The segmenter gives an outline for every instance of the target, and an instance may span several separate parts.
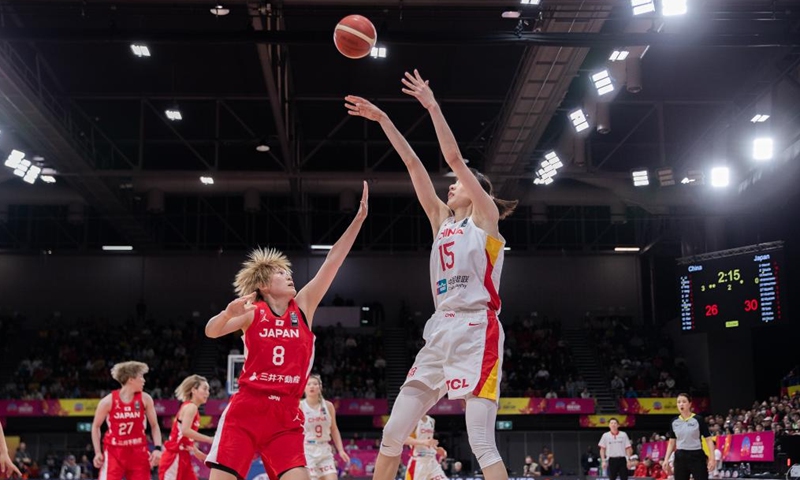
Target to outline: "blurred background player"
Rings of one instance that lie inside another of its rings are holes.
[[[239,380],[239,390],[231,399],[221,417],[206,463],[211,469],[209,480],[230,480],[246,478],[255,454],[259,454],[271,479],[309,480],[304,449],[303,415],[300,404],[314,358],[314,336],[311,330],[314,314],[350,250],[367,215],[368,187],[365,181],[360,206],[352,222],[331,249],[316,275],[298,293],[293,282],[290,262],[284,254],[274,249],[255,249],[237,274],[234,284],[239,298],[230,302],[226,309],[208,321],[205,332],[208,337],[217,338],[240,330],[244,331],[245,361]]]
[[[165,450],[159,464],[158,476],[159,480],[197,480],[192,464],[191,459],[192,454],[204,462],[206,455],[197,449],[194,442],[212,443],[213,438],[203,434],[199,433],[200,421],[199,407],[205,404],[209,397],[209,384],[204,376],[192,375],[182,381],[175,391],[176,398],[183,402],[174,420],[169,438],[164,446]]]
[[[100,469],[99,480],[120,480],[124,477],[128,480],[150,480],[150,467],[158,465],[161,456],[162,438],[152,397],[143,391],[145,383],[144,375],[149,371],[148,365],[141,362],[130,361],[115,364],[111,370],[111,375],[122,387],[107,395],[99,402],[93,421],[91,435],[95,454],[93,463],[95,467]],[[154,450],[149,452],[145,433],[146,423],[150,424]],[[103,448],[101,448],[101,424],[107,422],[108,429],[103,439]]]
[[[435,425],[435,420],[426,414],[419,420],[415,429],[411,436],[408,437],[405,444],[412,447],[412,455],[409,461],[406,472],[405,480],[445,480],[448,478],[442,469],[437,457],[446,457],[447,453],[443,448],[438,446],[438,440],[434,439]]]
[[[339,455],[345,463],[349,463],[349,457],[344,447],[339,429],[336,422],[336,412],[333,404],[325,399],[322,394],[322,381],[318,375],[311,375],[306,385],[305,392],[305,397],[301,402],[301,406],[305,419],[304,427],[305,433],[305,440],[304,444],[306,460],[306,466],[312,479],[334,480],[338,477],[336,465],[330,443],[331,438]]]

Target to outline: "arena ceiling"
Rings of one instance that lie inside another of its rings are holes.
[[[386,251],[423,249],[430,238],[403,167],[376,125],[346,115],[342,97],[352,93],[375,100],[406,134],[441,191],[450,183],[429,119],[421,107],[400,92],[402,72],[416,68],[429,80],[470,164],[489,173],[500,196],[522,199],[522,206],[505,231],[513,250],[600,249],[622,244],[651,245],[675,229],[674,223],[706,214],[724,214],[754,205],[778,188],[761,179],[772,176],[790,183],[797,154],[800,93],[800,5],[790,0],[691,0],[684,16],[632,15],[629,0],[542,0],[538,6],[496,0],[224,1],[228,16],[212,15],[215,3],[195,1],[2,0],[0,8],[0,155],[17,149],[57,172],[55,184],[27,185],[6,168],[0,169],[0,247],[8,251],[90,251],[104,244],[133,244],[137,250],[215,250],[269,243],[295,250],[332,242],[348,222],[363,179],[370,180],[372,209],[360,249]],[[336,21],[354,12],[372,19],[388,57],[348,60],[336,52],[331,37]],[[723,194],[705,185],[680,185],[691,169],[706,173],[719,160],[733,168],[732,186]],[[775,162],[755,166],[750,157],[752,137],[769,129],[775,140]],[[552,185],[532,185],[540,161],[552,149],[565,163]],[[616,91],[599,99],[589,77],[607,67]],[[577,135],[567,115],[578,107],[586,110],[591,128]],[[633,188],[631,170],[649,169],[650,187]],[[655,171],[670,166],[677,185],[660,187]],[[611,51],[626,49],[637,61],[609,62]],[[147,44],[152,56],[142,59],[131,54],[131,43]],[[750,123],[753,114],[768,110],[772,118],[762,126]],[[166,108],[178,108],[184,119],[174,122],[164,116]],[[519,18],[502,18],[502,12],[518,10]],[[200,176],[214,177],[214,185],[201,184]]]

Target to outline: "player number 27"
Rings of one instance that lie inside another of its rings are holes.
[[[441,266],[443,271],[453,268],[455,260],[454,258],[454,254],[451,249],[455,242],[451,241],[443,244],[439,246],[439,255]]]
[[[134,424],[134,422],[124,422],[119,425],[119,435],[122,436],[129,435],[132,431]]]

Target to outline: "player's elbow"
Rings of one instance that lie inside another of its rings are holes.
[[[218,338],[221,336],[220,333],[219,328],[213,323],[213,319],[209,321],[205,327],[205,335],[209,338]]]

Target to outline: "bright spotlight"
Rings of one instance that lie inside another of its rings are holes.
[[[592,76],[592,80],[600,96],[613,91],[614,89],[608,70],[603,70],[593,75]]]
[[[649,175],[647,170],[635,170],[631,172],[632,176],[633,183],[635,187],[648,186],[649,184]]]
[[[570,119],[572,122],[576,132],[580,132],[589,128],[589,125],[585,115],[582,109],[579,109],[574,111],[569,114]]]
[[[387,51],[385,47],[373,47],[370,52],[370,56],[374,58],[386,58],[387,54]]]
[[[168,119],[174,121],[178,121],[182,120],[182,115],[180,111],[176,108],[171,108],[164,111]]]
[[[541,2],[541,0],[521,0],[521,4],[524,5],[531,5],[536,6],[540,4]]]
[[[204,185],[212,185],[214,184],[214,180],[213,177],[207,176],[202,176],[201,175],[200,180]]]
[[[772,159],[773,155],[773,138],[763,137],[761,138],[756,138],[753,143],[753,157],[755,160],[764,161]]]
[[[611,55],[610,54],[609,60],[613,62],[618,61],[623,61],[628,57],[630,52],[626,50],[614,50]]]
[[[762,123],[769,119],[771,115],[763,114],[756,114],[751,120],[752,123]]]
[[[687,11],[687,0],[662,0],[662,16],[672,16],[685,14]]]
[[[145,45],[135,44],[130,45],[132,51],[135,56],[140,57],[150,57],[151,55],[149,48]]]
[[[654,0],[631,0],[632,11],[634,15],[639,15],[656,11]]]
[[[25,153],[21,151],[16,150],[12,150],[12,152],[8,156],[4,164],[6,166],[10,168],[15,169],[25,157]]]
[[[730,179],[730,171],[728,167],[715,167],[711,169],[711,185],[714,187],[725,187],[729,185]]]

